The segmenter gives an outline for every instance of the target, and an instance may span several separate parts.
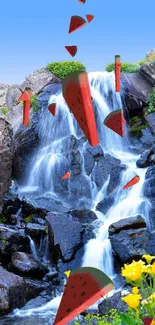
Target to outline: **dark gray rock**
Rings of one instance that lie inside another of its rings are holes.
[[[12,139],[13,133],[11,125],[4,119],[0,117],[0,213],[2,210],[2,203],[5,195],[9,188],[11,184],[12,165],[13,149],[13,141]]]
[[[92,211],[88,210],[74,210],[70,212],[72,213],[71,214],[73,218],[78,220],[79,221],[84,224],[88,224],[96,220],[97,218],[96,214]]]
[[[48,271],[48,269],[39,261],[29,254],[21,252],[14,252],[12,255],[11,266],[10,266],[13,271],[18,274],[23,276],[35,278],[33,279],[42,279],[44,276]]]
[[[136,260],[141,258],[144,254],[148,254],[153,255],[153,251],[155,254],[155,235],[154,233],[150,233],[146,228],[139,228],[141,229],[137,229],[123,230],[116,234],[110,236],[110,239],[114,253],[115,253],[117,258],[120,262],[122,265],[129,262],[130,263],[133,259]]]
[[[26,288],[26,292],[25,297],[27,302],[28,301],[37,297],[42,292],[46,290],[49,290],[50,285],[51,284],[43,281],[41,281],[28,278],[26,278],[25,281]]]
[[[140,157],[137,161],[136,163],[137,167],[141,168],[145,168],[150,166],[155,165],[155,151],[153,147],[152,149],[148,150],[145,151]]]
[[[19,99],[22,93],[20,89],[19,85],[11,85],[8,89],[6,95],[6,104],[10,112],[11,110],[12,112],[13,107],[17,106],[19,103],[18,99]]]
[[[155,61],[151,61],[153,62],[147,63],[141,66],[140,70],[140,74],[153,86],[155,85]]]
[[[40,242],[41,237],[46,234],[46,227],[38,224],[32,223],[28,223],[25,228],[25,232],[28,236],[29,234],[32,239],[38,241],[36,242]]]
[[[15,308],[21,308],[25,303],[25,284],[23,278],[9,272],[2,267],[0,265],[0,314],[6,314],[11,311]]]
[[[0,225],[0,261],[5,265],[6,265],[10,262],[12,254],[15,252],[20,251],[30,253],[30,251],[31,251],[29,238],[24,234],[24,230],[16,230],[8,226]]]
[[[123,301],[121,299],[121,292],[117,292],[111,297],[109,297],[108,302],[108,310],[113,309],[113,308],[119,310],[121,312],[126,312],[127,310],[127,304]],[[107,314],[107,303],[106,299],[104,300],[103,301],[103,302],[98,305],[99,312],[102,316],[103,315]]]
[[[102,157],[97,161],[92,173],[92,179],[96,184],[99,189],[101,189],[103,185],[107,180],[109,175],[110,175],[110,179],[107,190],[107,194],[108,194],[114,191],[116,188],[118,186],[121,173],[125,168],[125,166],[121,164],[120,160],[115,158],[108,154],[107,154],[103,157]]]
[[[153,134],[155,134],[155,113],[151,113],[147,115],[145,115],[145,119],[148,125],[148,126]]]
[[[118,234],[120,231],[125,230],[137,229],[144,228],[146,227],[146,223],[144,219],[139,215],[138,215],[134,217],[128,217],[130,218],[123,219],[110,225],[109,230],[109,236],[113,235],[114,234]]]
[[[108,195],[108,196],[103,199],[103,200],[98,203],[96,209],[104,214],[106,214],[108,211],[112,206],[114,202],[114,197],[111,196],[113,195]]]
[[[88,148],[84,153],[84,165],[85,171],[88,176],[90,176],[90,173],[91,175],[93,169],[95,165],[95,161],[93,155],[89,152]]]

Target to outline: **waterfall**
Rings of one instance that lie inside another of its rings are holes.
[[[103,124],[104,119],[111,111],[122,108],[122,104],[120,94],[115,92],[115,82],[114,73],[102,72],[89,73],[89,79],[95,112],[100,144],[105,154],[106,152],[121,160],[122,164],[126,165],[126,169],[121,173],[119,185],[115,191],[115,202],[108,212],[104,215],[96,209],[98,202],[102,200],[106,195],[110,178],[107,174],[107,179],[99,192],[96,187],[85,173],[83,166],[83,176],[91,183],[92,195],[92,209],[96,214],[98,218],[97,223],[94,221],[94,226],[95,238],[90,240],[85,247],[85,253],[81,262],[83,266],[92,266],[100,269],[113,279],[115,278],[111,244],[108,238],[108,229],[111,224],[125,218],[140,214],[146,218],[147,225],[149,223],[146,212],[146,208],[149,204],[145,199],[143,195],[143,186],[145,177],[146,169],[138,169],[135,161],[139,158],[129,150],[126,129],[124,138],[122,138]],[[37,195],[46,195],[47,193],[57,197],[55,190],[55,184],[57,183],[61,166],[67,166],[68,163],[64,154],[69,150],[65,141],[69,134],[79,138],[83,135],[78,126],[76,121],[66,105],[61,92],[55,97],[51,95],[50,102],[56,101],[57,105],[57,113],[54,119],[47,110],[41,112],[41,116],[39,124],[41,143],[37,153],[32,162],[32,168],[26,186],[20,189],[21,192],[37,193]],[[16,316],[23,316],[35,314],[52,314],[54,309],[58,307],[61,297],[61,295],[43,306],[38,308],[22,311],[18,310],[14,311]],[[140,177],[140,182],[127,190],[123,190],[123,186],[137,173]],[[80,149],[82,153],[85,145]]]

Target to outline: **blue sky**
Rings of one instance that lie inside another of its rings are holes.
[[[115,54],[120,54],[123,62],[134,62],[145,57],[146,52],[155,47],[155,21],[154,17],[155,7],[155,0],[149,0],[146,4],[139,0],[132,0],[128,1],[120,0],[115,1],[97,0],[87,0],[84,5],[80,4],[77,0],[37,0],[28,0],[24,1],[18,0],[10,0],[1,2],[0,13],[0,83],[21,83],[27,75],[37,69],[44,67],[48,62],[55,61],[73,60],[64,47],[66,45],[78,45],[78,52],[74,59],[85,64],[88,72],[93,71],[101,71],[105,69],[105,65],[114,61]],[[90,23],[73,33],[69,35],[68,31],[71,15],[79,15],[83,17],[88,13],[95,15],[95,19]]]

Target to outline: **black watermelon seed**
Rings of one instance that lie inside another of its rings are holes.
[[[67,310],[68,314],[71,310],[71,308],[68,308]]]
[[[85,294],[85,292],[82,292],[81,296],[84,296]]]
[[[79,278],[82,279],[82,277]]]
[[[87,282],[84,282],[83,285],[84,286]]]
[[[71,286],[71,288],[74,288],[74,286]]]
[[[76,293],[74,296],[75,299],[76,295]]]

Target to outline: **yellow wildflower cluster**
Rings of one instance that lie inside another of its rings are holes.
[[[141,261],[135,262],[137,261],[133,261],[131,264],[127,265],[126,263],[122,269],[122,276],[123,276],[127,279],[132,281],[136,281],[141,279],[143,271],[144,266],[145,264],[144,262],[140,260]]]
[[[155,320],[153,319],[151,323],[151,325],[155,325]]]
[[[122,298],[123,302],[124,300],[130,308],[137,309],[140,303],[140,301],[142,298],[142,297],[139,293],[139,289],[137,287],[133,287],[132,292],[132,293]]]

